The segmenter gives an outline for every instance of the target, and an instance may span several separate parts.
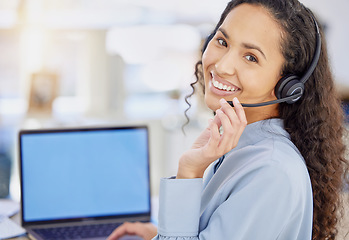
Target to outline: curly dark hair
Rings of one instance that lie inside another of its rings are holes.
[[[305,160],[312,184],[314,208],[313,213],[313,239],[334,239],[338,233],[337,224],[343,214],[343,207],[341,199],[341,193],[349,180],[349,164],[345,158],[346,147],[342,138],[346,135],[344,115],[339,97],[335,89],[334,82],[329,63],[324,34],[320,29],[322,42],[320,58],[313,73],[305,84],[305,90],[301,99],[293,104],[279,103],[279,117],[284,120],[284,127],[290,135],[292,141],[298,148]],[[312,12],[296,0],[234,0],[229,2],[214,30],[204,45],[203,50],[204,51],[210,39],[216,32],[232,9],[243,3],[258,5],[267,9],[282,28],[282,39],[281,48],[285,61],[282,71],[282,75],[294,74],[300,76],[306,72],[313,58],[316,44],[316,29],[314,23],[315,18]],[[202,62],[200,61],[196,64],[195,71],[196,81],[191,84],[192,92],[185,98],[188,105],[185,115],[187,116],[187,111],[191,106],[188,100],[196,91],[197,83],[204,92],[204,84],[202,68]]]

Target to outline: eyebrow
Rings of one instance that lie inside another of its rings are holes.
[[[259,51],[266,60],[266,57],[264,53],[261,49],[261,48],[251,43],[242,43],[242,46],[247,49],[253,49]],[[225,38],[229,40],[229,36],[224,29],[220,28],[217,30],[220,31],[223,35]]]

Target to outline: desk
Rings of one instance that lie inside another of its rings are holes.
[[[151,208],[152,214],[151,218],[153,222],[157,223],[158,209],[159,204],[159,200],[158,196],[154,196],[152,197],[151,198]],[[21,217],[20,212],[11,217],[12,220],[18,224],[21,225]],[[24,236],[13,238],[7,239],[10,240],[30,240],[30,238],[26,235]]]
[[[349,192],[343,194],[343,199],[345,199],[346,205],[344,208],[345,212],[343,221],[339,223],[339,231],[338,235],[336,239],[339,240],[345,240],[345,235],[349,230]],[[152,202],[153,214],[157,216],[158,210],[158,198],[156,197],[157,198],[152,198]],[[19,213],[10,218],[13,220],[19,224],[20,224],[20,215]],[[11,240],[30,240],[30,238],[26,236],[22,236],[24,237],[11,238]]]
[[[18,213],[11,217],[12,220],[18,224],[21,225],[21,218],[20,213]],[[30,238],[26,235],[24,236],[12,238],[9,239],[13,240],[30,240]]]

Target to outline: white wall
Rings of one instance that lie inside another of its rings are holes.
[[[333,68],[333,72],[335,76],[338,83],[343,84],[349,86],[349,70],[348,72],[349,64],[349,45],[349,0],[337,0],[333,1],[327,0],[300,0],[303,4],[313,10],[314,12],[322,23],[326,23],[327,27],[327,41],[330,59]]]

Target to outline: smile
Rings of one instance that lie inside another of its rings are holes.
[[[223,90],[234,92],[239,90],[239,88],[237,87],[228,86],[221,83],[213,79],[212,78],[212,83],[214,87],[218,89]]]
[[[212,85],[216,88],[220,90],[223,90],[229,92],[235,92],[239,90],[241,89],[239,88],[238,87],[229,85],[229,86],[220,82],[215,79],[215,75],[211,73],[212,81]]]

